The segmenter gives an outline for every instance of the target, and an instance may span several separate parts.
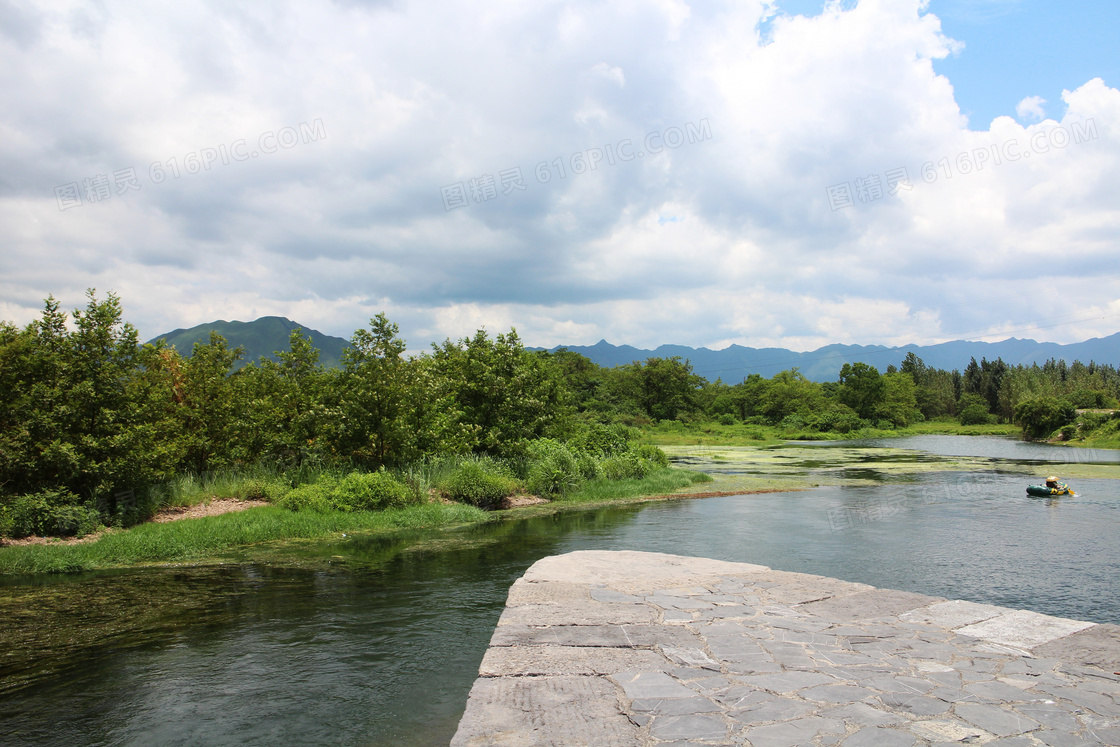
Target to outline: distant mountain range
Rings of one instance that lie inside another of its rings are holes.
[[[1107,363],[1120,367],[1120,332],[1107,337],[1091,339],[1080,343],[1060,344],[1013,338],[996,343],[956,341],[927,346],[909,345],[898,347],[847,345],[833,344],[808,352],[796,352],[780,348],[759,349],[733,345],[721,350],[665,344],[651,351],[626,345],[616,346],[602,340],[593,346],[557,346],[582,354],[600,366],[611,367],[656,357],[665,358],[675,356],[690,360],[696,373],[712,381],[718,378],[729,383],[737,383],[750,374],[757,373],[767,378],[782,370],[797,367],[807,377],[815,381],[835,381],[844,363],[865,362],[883,371],[891,364],[898,366],[911,350],[930,367],[963,370],[971,358],[993,360],[1000,358],[1010,364],[1040,364],[1051,358],[1072,361]],[[246,352],[241,365],[265,357],[274,358],[274,351],[288,351],[290,331],[300,327],[320,351],[320,361],[326,367],[337,367],[348,340],[323,334],[283,317],[268,316],[250,322],[218,321],[186,329],[178,329],[153,339],[164,339],[184,355],[190,355],[195,342],[207,342],[211,330],[221,333],[232,347],[243,346]]]
[[[809,379],[820,382],[835,381],[844,363],[864,362],[883,371],[891,364],[899,366],[909,351],[914,352],[927,366],[949,370],[963,370],[972,358],[994,360],[998,358],[1011,365],[1041,363],[1051,358],[1088,363],[1092,361],[1120,366],[1120,332],[1104,338],[1095,338],[1079,343],[1061,344],[1014,338],[995,343],[956,341],[927,346],[911,345],[896,347],[833,344],[808,352],[796,352],[780,348],[759,349],[733,345],[721,350],[664,344],[653,350],[644,350],[625,345],[615,346],[603,340],[592,346],[562,346],[585,356],[601,366],[611,367],[655,357],[664,358],[675,356],[690,360],[696,373],[711,381],[718,378],[728,383],[737,383],[754,372],[768,378],[780,371],[796,367]]]
[[[252,322],[228,321],[221,320],[203,324],[187,329],[179,329],[154,337],[150,343],[162,338],[182,355],[189,356],[196,342],[207,343],[211,331],[216,331],[224,337],[232,348],[242,346],[245,350],[244,356],[238,364],[238,368],[250,362],[255,362],[264,357],[275,360],[275,351],[289,351],[289,334],[297,328],[301,329],[304,337],[310,336],[313,344],[320,352],[320,363],[327,367],[339,367],[342,351],[349,343],[345,339],[324,334],[283,317],[265,316]]]

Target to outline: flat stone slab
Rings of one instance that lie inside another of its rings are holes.
[[[1120,744],[1120,628],[981,604],[884,589],[814,575],[783,572],[756,565],[654,553],[581,551],[542,559],[513,584],[452,744],[456,747],[491,745],[742,745],[752,747],[813,744],[838,746],[971,744],[1018,745]]]

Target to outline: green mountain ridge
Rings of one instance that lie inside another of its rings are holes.
[[[265,357],[276,361],[275,352],[289,350],[289,338],[292,331],[299,329],[304,337],[310,336],[312,345],[320,351],[320,364],[330,368],[339,367],[343,350],[349,343],[345,339],[327,335],[283,317],[265,316],[250,322],[220,320],[202,324],[186,329],[178,329],[157,336],[148,342],[154,343],[161,339],[174,348],[182,355],[189,357],[195,344],[208,342],[211,330],[221,334],[232,348],[243,347],[245,352],[237,368]]]

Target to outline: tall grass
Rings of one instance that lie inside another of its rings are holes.
[[[614,480],[600,478],[584,482],[573,492],[557,500],[556,503],[590,503],[615,501],[652,495],[668,494],[697,483],[709,482],[713,479],[706,474],[678,468],[662,468],[643,477]]]
[[[309,539],[325,537],[341,532],[363,532],[444,527],[482,522],[491,518],[486,512],[471,506],[430,503],[421,505],[375,512],[294,512],[271,506],[184,521],[144,524],[125,531],[111,532],[90,543],[14,546],[0,550],[0,573],[8,574],[76,571],[151,563],[183,562],[219,556],[235,548],[281,539]]]

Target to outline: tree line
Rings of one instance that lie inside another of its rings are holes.
[[[607,369],[572,351],[529,352],[514,331],[492,337],[480,329],[473,337],[437,344],[427,353],[407,358],[398,327],[381,313],[353,335],[339,368],[323,368],[309,339],[294,331],[287,350],[238,368],[241,352],[216,333],[185,356],[163,343],[140,345],[135,327],[123,321],[120,299],[111,293],[102,301],[90,290],[87,306],[68,315],[49,297],[41,317],[23,328],[0,322],[0,509],[19,496],[38,495],[53,506],[85,506],[129,524],[137,493],[181,473],[243,468],[264,463],[283,469],[309,464],[340,465],[366,471],[397,467],[447,454],[475,454],[515,460],[561,447],[532,445],[542,439],[576,444],[607,438],[602,424],[647,425],[663,421],[710,421],[765,424],[843,434],[869,427],[899,428],[924,419],[955,417],[963,423],[1017,420],[1029,435],[1043,435],[1068,422],[1074,408],[1115,407],[1120,391],[1120,375],[1113,366],[1049,361],[1041,367],[972,360],[962,372],[929,368],[914,354],[882,373],[866,363],[844,364],[836,382],[816,383],[792,368],[767,379],[755,374],[736,384],[704,380],[681,358],[657,358]]]

